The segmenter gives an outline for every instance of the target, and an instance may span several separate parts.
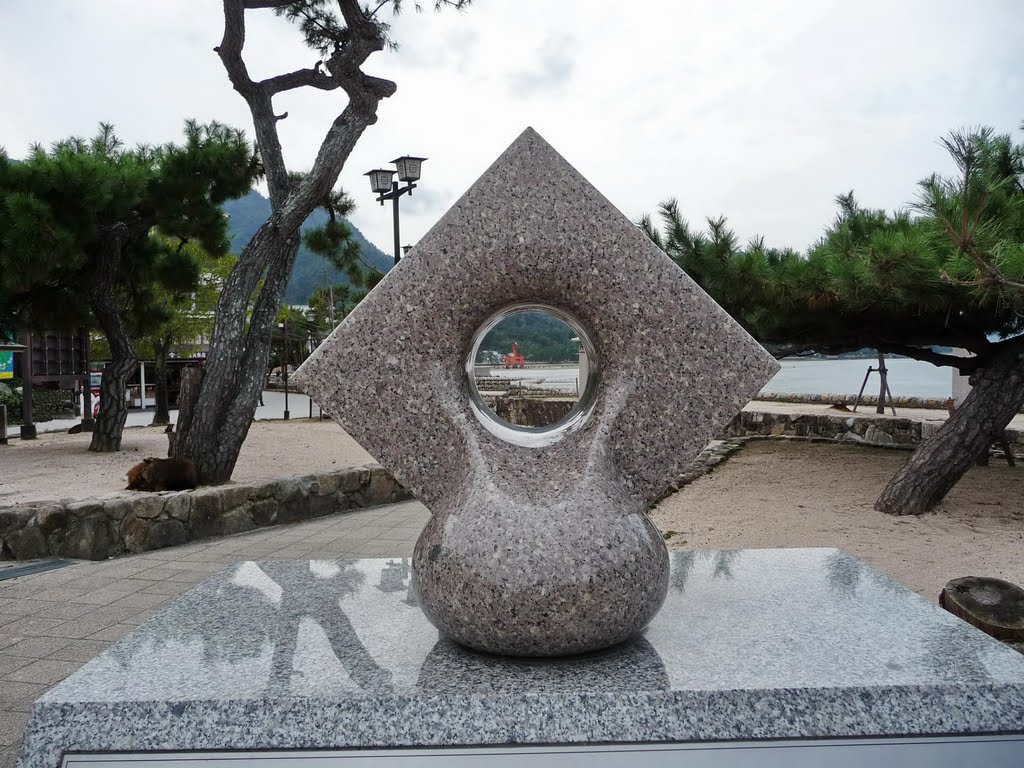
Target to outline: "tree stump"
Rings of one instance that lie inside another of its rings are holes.
[[[1017,643],[1024,642],[1024,589],[1018,586],[1000,579],[983,577],[964,577],[949,581],[939,596],[939,606],[996,638]]]

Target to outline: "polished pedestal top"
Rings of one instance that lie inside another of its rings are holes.
[[[640,638],[598,655],[556,660],[504,659],[468,652],[444,640],[423,616],[410,589],[408,560],[246,562],[233,565],[198,586],[41,698],[32,711],[23,746],[23,766],[58,766],[62,752],[248,749],[300,749],[363,746],[679,741],[1024,732],[1024,657],[836,549],[690,551],[672,554],[671,586],[664,608]]]

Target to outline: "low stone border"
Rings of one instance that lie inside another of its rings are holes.
[[[751,441],[762,440],[805,440],[811,442],[842,442],[911,450],[933,434],[942,424],[895,418],[861,418],[837,414],[783,414],[767,412],[743,411],[730,423],[721,436],[710,444],[669,487],[655,503],[659,502],[711,471]],[[1019,459],[1024,453],[1024,430],[1006,430],[1011,449]],[[997,460],[1002,458],[1002,448],[994,446],[991,453]]]
[[[194,491],[151,493],[136,492],[108,498],[33,502],[0,509],[0,559],[30,559],[51,556],[98,560],[126,553],[138,553],[210,537],[238,533],[262,527],[320,517],[341,511],[382,505],[412,498],[381,466],[374,464],[339,471],[253,483],[206,487]]]
[[[815,438],[890,447],[914,448],[941,428],[941,422],[924,422],[912,419],[873,416],[865,417],[849,414],[792,414],[752,411],[743,411],[729,424],[724,433],[726,437],[741,437],[754,436]],[[1006,430],[1011,447],[1016,455],[1024,451],[1024,430]]]
[[[763,392],[754,397],[754,401],[772,401],[777,402],[832,405],[841,402],[851,406],[856,402],[856,396],[851,394],[828,394],[782,393]],[[893,398],[893,403],[896,408],[947,410],[948,399],[936,398],[901,396]],[[877,395],[870,395],[864,394],[861,399],[860,406],[873,408],[877,405],[878,399]]]
[[[856,395],[848,394],[830,394],[782,393],[762,392],[755,397],[754,401],[772,401],[777,402],[832,405],[841,402],[852,407],[856,400]],[[934,398],[901,396],[893,398],[893,403],[896,408],[909,408],[943,410],[947,410],[947,400],[943,398]],[[877,395],[870,395],[866,394],[861,397],[860,407],[876,407],[878,400]]]
[[[731,438],[715,440],[699,454],[697,458],[690,464],[686,471],[679,475],[662,495],[655,504],[671,495],[700,477],[710,473],[713,469],[739,450],[750,439],[746,437],[735,437]]]

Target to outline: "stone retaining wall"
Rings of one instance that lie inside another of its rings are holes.
[[[529,427],[543,427],[554,424],[569,414],[576,404],[575,399],[563,398],[559,399],[519,397],[496,397],[493,403],[493,410],[497,416],[514,425]]]
[[[29,559],[52,556],[97,560],[125,553],[136,553],[180,544],[193,540],[242,532],[260,527],[320,517],[341,511],[380,505],[412,498],[381,466],[374,464],[340,471],[254,483],[207,487],[185,492],[133,493],[99,499],[43,501],[0,508],[0,559]]]
[[[851,407],[856,400],[856,395],[848,394],[817,394],[795,393],[779,393],[763,392],[755,397],[755,401],[769,401],[793,403],[822,404],[830,405],[840,402],[845,403]],[[904,397],[893,397],[893,403],[896,408],[913,408],[947,410],[947,400],[942,398]],[[864,394],[861,399],[861,407],[869,406],[873,408],[877,405],[878,399],[877,395],[870,395]]]
[[[726,437],[760,436],[820,438],[874,445],[913,448],[932,435],[941,426],[941,422],[923,422],[908,418],[863,417],[852,414],[791,414],[751,411],[743,411],[723,430]],[[1024,430],[1006,430],[1012,448],[1016,454],[1024,453]]]

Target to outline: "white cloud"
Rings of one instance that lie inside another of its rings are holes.
[[[366,69],[396,80],[399,90],[383,107],[343,170],[342,182],[360,204],[353,221],[375,242],[390,252],[391,212],[375,204],[362,173],[404,153],[428,156],[417,198],[403,200],[403,241],[414,243],[526,125],[533,125],[630,218],[651,211],[666,197],[676,196],[690,220],[725,213],[742,237],[763,233],[770,244],[806,247],[833,216],[832,196],[853,187],[865,203],[891,209],[912,199],[916,180],[947,164],[935,139],[958,125],[986,123],[1008,132],[1024,117],[1024,5],[1017,0],[993,0],[977,7],[954,0],[829,2],[732,0],[658,0],[632,5],[610,0],[479,0],[466,13],[404,14],[393,24],[400,51],[378,54]],[[214,52],[222,31],[219,3],[202,0],[155,3],[132,0],[39,0],[5,7],[0,35],[1,143],[15,156],[30,142],[92,132],[100,120],[113,121],[128,142],[176,139],[186,115],[250,127],[248,111],[230,86]],[[275,106],[291,116],[279,124],[287,158],[295,168],[309,167],[326,128],[345,102],[342,93],[285,93]],[[303,48],[289,24],[265,11],[250,12],[246,59],[253,75],[262,76],[313,63],[317,56]]]

